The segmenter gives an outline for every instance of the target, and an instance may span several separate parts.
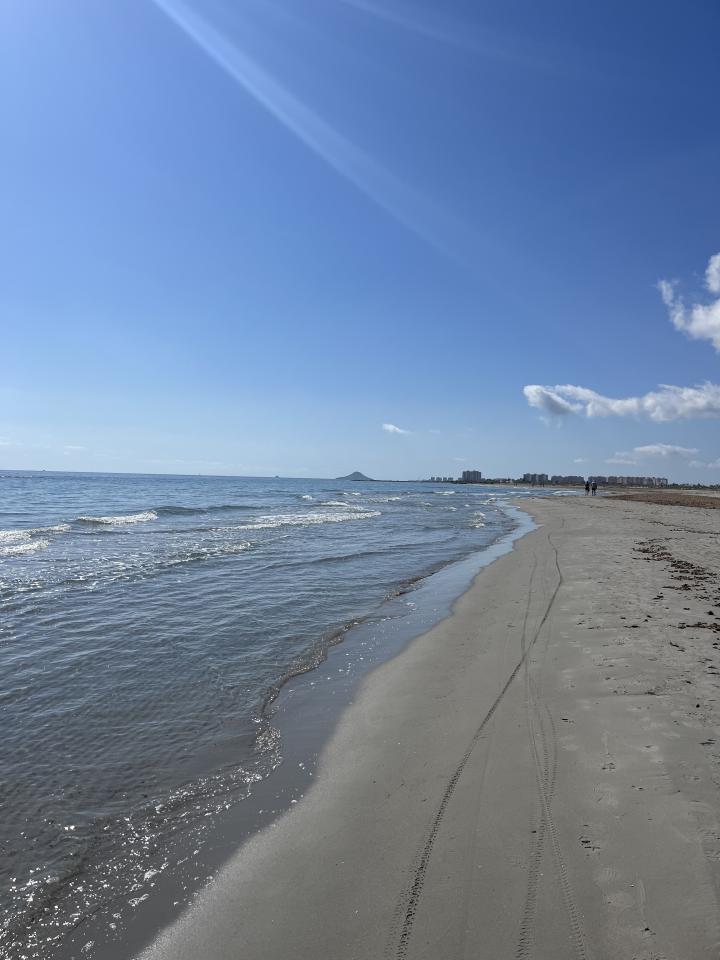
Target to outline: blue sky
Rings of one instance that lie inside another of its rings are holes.
[[[110,5],[88,0],[26,0],[0,5],[0,117],[3,145],[0,299],[4,345],[0,394],[0,467],[331,476],[357,469],[378,477],[403,478],[477,468],[492,476],[538,471],[652,474],[720,483],[720,260],[720,129],[717,122],[719,8],[716,3],[438,2],[411,0],[136,0]]]

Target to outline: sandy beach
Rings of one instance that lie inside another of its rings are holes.
[[[369,676],[324,751],[313,789],[282,818],[247,842],[187,912],[146,950],[142,960],[279,960],[284,958],[355,960],[507,958],[689,960],[716,956],[720,945],[720,598],[718,514],[707,507],[557,496],[524,504],[539,526],[478,576],[447,618]]]

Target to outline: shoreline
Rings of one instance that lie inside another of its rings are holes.
[[[717,635],[709,604],[720,616],[716,532],[703,509],[556,498],[526,507],[542,526],[516,542],[514,550],[484,569],[446,617],[365,679],[325,748],[313,786],[302,801],[248,841],[189,909],[142,954],[144,960],[285,957],[291,943],[294,957],[471,957],[481,943],[487,956],[624,957],[668,955],[699,959],[717,952],[720,879],[720,823],[713,746],[720,722],[720,656],[708,641]],[[690,640],[704,656],[687,656]],[[678,651],[677,629],[686,645]]]
[[[407,617],[407,612],[398,614],[391,612],[404,596],[411,594],[418,589],[430,586],[427,581],[436,586],[438,576],[450,576],[456,583],[443,598],[449,612],[456,600],[471,587],[473,580],[482,569],[512,547],[513,542],[535,527],[528,513],[517,509],[514,504],[506,504],[504,512],[514,525],[509,531],[499,534],[495,540],[459,559],[441,562],[427,571],[399,582],[374,610],[342,625],[319,639],[315,645],[299,659],[290,664],[286,672],[268,688],[263,697],[258,712],[259,720],[272,720],[276,702],[287,686],[305,675],[321,669],[332,653],[334,647],[353,641],[355,634],[362,631],[369,625],[385,619],[385,615]],[[430,619],[441,619],[436,607],[434,615],[426,618],[425,628],[415,625],[404,631],[407,643],[427,630]],[[397,655],[397,651],[381,657],[380,663]]]
[[[282,760],[268,775],[251,786],[249,795],[232,802],[212,826],[200,847],[181,838],[164,851],[163,859],[180,865],[156,876],[148,896],[139,896],[129,912],[122,904],[112,906],[114,921],[106,907],[87,919],[60,944],[55,955],[59,960],[73,960],[77,955],[102,956],[104,960],[126,960],[145,948],[166,926],[171,925],[230,859],[256,834],[269,828],[292,808],[312,786],[319,757],[359,686],[376,670],[399,655],[415,639],[450,614],[455,604],[472,586],[479,573],[499,557],[512,550],[515,542],[535,526],[528,514],[511,503],[504,510],[514,526],[487,545],[461,559],[452,561],[406,585],[388,597],[374,613],[342,630],[337,642],[327,645],[318,663],[285,677],[276,690],[270,691],[263,705],[264,735],[280,739]]]

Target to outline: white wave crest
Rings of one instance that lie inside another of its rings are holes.
[[[24,541],[35,536],[41,536],[53,533],[64,532],[71,530],[70,524],[65,523],[61,523],[53,526],[33,528],[20,529],[0,530],[0,544],[11,543],[19,541]]]
[[[248,551],[254,546],[250,541],[236,541],[228,543],[213,543],[189,545],[172,553],[158,556],[139,555],[104,563],[101,569],[86,570],[69,578],[66,583],[93,589],[101,584],[142,579],[147,579],[182,565],[210,560],[219,560]]]
[[[0,556],[12,556],[32,553],[45,548],[49,546],[50,542],[48,539],[39,538],[35,539],[28,538],[27,540],[18,542],[10,542],[0,541]]]
[[[305,495],[301,495],[301,499],[306,500],[314,500],[314,496],[307,494],[303,494]]]
[[[29,539],[31,534],[30,530],[0,530],[0,544],[8,544]]]
[[[321,506],[326,506],[339,508],[356,512],[361,512],[366,511],[364,507],[360,505],[341,501],[330,501],[322,502]]]
[[[160,569],[168,568],[187,563],[204,560],[217,559],[242,553],[252,548],[253,544],[248,541],[240,541],[231,543],[204,544],[189,548],[174,555],[160,558],[155,565]],[[147,572],[141,568],[140,572]],[[153,572],[151,567],[149,572]]]
[[[81,516],[77,518],[79,522],[106,525],[126,525],[155,520],[159,517],[156,512],[152,510],[148,510],[134,514],[113,516]]]
[[[343,504],[347,512],[318,512],[303,514],[290,514],[258,517],[251,523],[224,528],[228,530],[245,530],[272,529],[285,526],[305,526],[375,518],[381,515],[380,511],[369,511],[350,509],[347,504]]]
[[[51,542],[48,538],[47,534],[65,532],[71,529],[69,524],[62,523],[53,526],[36,528],[0,530],[0,556],[11,556],[29,554],[47,548]]]

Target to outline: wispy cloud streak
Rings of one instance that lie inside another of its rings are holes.
[[[659,443],[651,444],[633,447],[633,454],[643,457],[659,457],[666,458],[672,456],[688,457],[696,455],[699,452],[697,448],[690,448],[673,444]]]
[[[395,27],[433,41],[449,45],[494,59],[508,61],[532,67],[549,67],[551,62],[530,49],[528,44],[523,44],[486,27],[470,27],[435,15],[430,19],[418,14],[417,9],[411,12],[395,3],[379,2],[372,0],[338,0],[343,4]]]
[[[373,17],[432,40],[439,41],[468,48],[473,48],[473,41],[468,34],[451,28],[444,24],[426,22],[413,15],[401,12],[397,7],[392,7],[388,4],[375,3],[370,0],[339,0],[345,5],[353,8]]]
[[[401,428],[391,423],[382,423],[382,429],[386,432],[398,435],[409,435],[411,431]]]
[[[444,254],[466,261],[480,238],[468,227],[386,169],[370,155],[343,135],[285,87],[255,61],[182,0],[152,0],[157,6],[220,67],[225,71],[257,102],[331,167],[397,220]]]
[[[655,457],[666,459],[670,457],[678,457],[687,458],[695,455],[699,452],[697,448],[689,448],[677,445],[662,443],[635,446],[631,451],[617,451],[613,457],[607,459],[605,463],[614,464],[632,464],[637,465],[639,461]]]

